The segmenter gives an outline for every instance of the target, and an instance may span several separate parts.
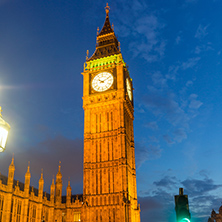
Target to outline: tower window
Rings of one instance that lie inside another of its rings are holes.
[[[2,220],[3,211],[4,197],[3,195],[0,195],[0,222],[4,222]]]
[[[74,222],[77,222],[81,221],[81,212],[74,212]]]

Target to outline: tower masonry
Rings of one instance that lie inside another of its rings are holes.
[[[84,119],[84,166],[83,197],[84,201],[83,212],[83,221],[91,221],[140,222],[140,210],[137,199],[135,157],[133,123],[134,117],[133,92],[133,84],[131,79],[120,49],[120,44],[117,39],[109,20],[109,7],[107,3],[105,22],[102,29],[97,31],[97,38],[96,49],[92,56],[88,59],[88,51],[83,73],[83,97]]]

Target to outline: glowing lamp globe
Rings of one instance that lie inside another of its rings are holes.
[[[10,131],[10,126],[2,117],[1,111],[2,111],[0,106],[0,152],[3,152],[5,149],[8,135],[9,129]]]

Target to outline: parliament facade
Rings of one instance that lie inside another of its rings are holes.
[[[14,180],[14,175],[15,169],[13,156],[8,172],[8,177],[0,175],[0,222],[75,222],[79,221],[88,222],[140,222],[140,207],[137,200],[135,157],[133,123],[134,116],[133,95],[133,87],[129,72],[122,56],[120,45],[110,24],[109,17],[109,7],[107,3],[106,10],[106,18],[102,29],[97,31],[97,36],[96,49],[92,56],[88,58],[88,52],[82,73],[83,77],[83,93],[84,127],[83,194],[79,195],[73,195],[69,181],[66,191],[66,196],[62,196],[62,177],[60,164],[55,182],[53,178],[50,190],[50,194],[43,192],[44,183],[43,172],[40,177],[38,190],[30,186],[30,180],[31,176],[29,166],[25,175],[25,182],[23,183]]]

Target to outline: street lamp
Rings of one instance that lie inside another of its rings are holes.
[[[3,152],[5,149],[6,144],[9,130],[10,130],[10,126],[7,122],[3,120],[1,112],[2,110],[0,106],[0,152]]]

